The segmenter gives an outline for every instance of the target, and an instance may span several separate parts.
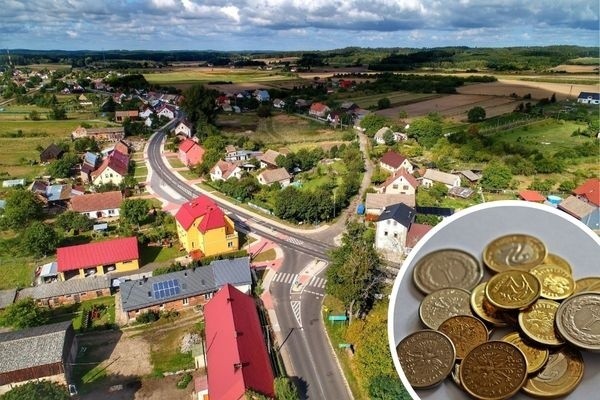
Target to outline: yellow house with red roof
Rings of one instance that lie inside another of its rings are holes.
[[[216,203],[206,196],[200,196],[182,205],[175,216],[178,235],[180,241],[185,250],[195,258],[199,258],[207,256],[212,256],[237,251],[239,247],[238,233],[235,231],[233,221],[225,215],[222,209],[218,207]]]

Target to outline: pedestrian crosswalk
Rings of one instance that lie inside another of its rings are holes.
[[[299,326],[302,327],[301,318],[301,313],[300,315],[301,307],[301,302],[299,301],[291,301],[291,307],[295,317],[297,321]]]
[[[273,278],[273,282],[276,282],[286,284],[292,284],[298,280],[298,274],[294,274],[285,272],[277,272]],[[321,278],[316,276],[313,276],[306,285],[307,286],[323,289],[325,288],[326,280],[325,278]]]
[[[298,245],[302,245],[305,243],[301,240],[293,237],[288,237],[286,240],[287,242]]]
[[[294,274],[283,272],[275,274],[275,275],[273,279],[274,282],[284,283],[288,284],[292,284],[297,278],[299,274]]]

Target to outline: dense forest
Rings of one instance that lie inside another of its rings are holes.
[[[201,64],[247,66],[258,66],[263,64],[258,59],[290,57],[298,57],[296,64],[305,69],[327,66],[335,67],[366,66],[373,70],[384,71],[402,71],[422,68],[435,69],[452,69],[472,71],[486,70],[493,71],[543,71],[560,64],[572,62],[578,58],[587,57],[598,58],[598,48],[559,45],[542,47],[475,48],[463,47],[450,47],[426,49],[396,48],[363,48],[353,47],[324,51],[247,51],[243,52],[193,51],[108,50],[104,51],[83,50],[79,51],[6,49],[0,50],[0,65],[7,64],[10,51],[10,60],[13,65],[22,65],[40,63],[63,63],[74,67],[95,66],[117,68],[163,67],[176,62],[191,62]]]

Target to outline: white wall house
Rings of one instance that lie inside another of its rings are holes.
[[[384,253],[388,256],[394,254],[400,256],[404,254],[406,249],[407,234],[410,227],[415,218],[416,210],[402,203],[386,207],[380,215],[376,223],[376,228],[375,247],[380,251]]]
[[[431,169],[427,169],[425,173],[422,178],[422,182],[421,183],[424,187],[429,188],[435,183],[442,183],[447,186],[448,190],[454,187],[460,187],[461,183],[461,179],[459,175],[452,174],[443,172],[438,170]]]
[[[396,194],[415,195],[418,185],[418,181],[404,169],[401,169],[393,175],[389,177],[386,180],[378,190],[380,193],[391,194]]]

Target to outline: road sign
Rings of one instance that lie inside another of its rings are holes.
[[[346,315],[330,315],[328,318],[329,321],[345,321],[348,319]]]

